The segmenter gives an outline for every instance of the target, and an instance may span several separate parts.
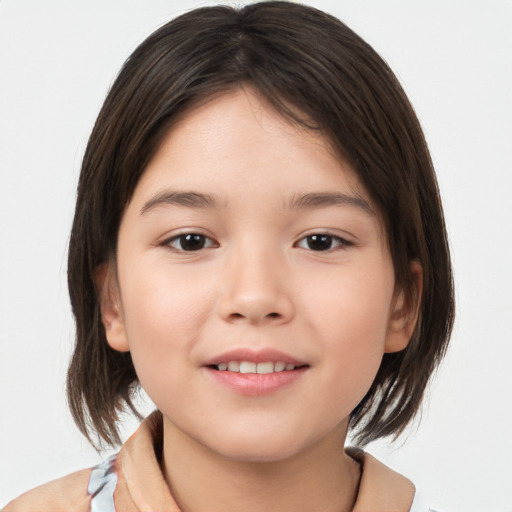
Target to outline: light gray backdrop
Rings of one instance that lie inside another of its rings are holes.
[[[403,83],[422,121],[437,169],[451,239],[458,297],[456,324],[450,353],[431,390],[419,429],[411,428],[409,437],[391,448],[379,442],[368,450],[413,479],[438,507],[449,512],[510,512],[512,508],[512,2],[508,0],[386,0],[317,0],[309,3],[337,15],[371,43],[391,65]],[[64,379],[73,333],[66,288],[66,248],[80,163],[89,132],[107,90],[123,61],[146,35],[173,16],[206,2],[164,0],[0,0],[0,505],[29,488],[74,470],[92,465],[102,458],[85,443],[72,423],[64,399]],[[126,434],[135,428],[134,421],[126,421]]]

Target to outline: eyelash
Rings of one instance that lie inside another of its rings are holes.
[[[183,233],[179,234],[164,241],[161,245],[169,247],[179,252],[197,252],[203,249],[205,249],[218,246],[213,240],[205,235],[198,233],[193,232],[189,233]],[[183,243],[187,237],[192,238],[193,236],[196,240],[200,239],[203,243],[200,247],[193,249],[188,250],[183,248]],[[177,247],[172,244],[178,242],[182,247]]]
[[[355,244],[341,237],[327,233],[313,233],[300,239],[296,244],[297,247],[300,247],[305,249],[309,249],[315,252],[328,252],[336,250],[344,249]],[[315,250],[308,247],[303,247],[300,243],[304,241],[312,243],[318,242],[321,243],[328,241],[331,246],[326,248]],[[333,242],[337,243],[336,247],[332,247]]]
[[[314,252],[327,252],[344,249],[354,244],[341,237],[327,233],[313,233],[300,239],[294,246],[310,250]],[[218,246],[213,240],[205,235],[198,233],[193,232],[189,233],[183,233],[175,236],[164,241],[161,245],[169,247],[179,252],[196,252]],[[315,249],[301,245],[304,241],[306,244],[323,243],[327,243],[329,246],[325,248],[319,248]],[[185,249],[182,243],[191,243],[200,245],[195,248]],[[331,246],[335,243],[335,247]],[[175,246],[179,244],[179,247]]]

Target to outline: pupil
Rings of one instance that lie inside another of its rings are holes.
[[[322,251],[329,250],[332,244],[332,237],[328,235],[309,235],[308,238],[308,245],[310,249],[318,251]]]
[[[190,251],[199,250],[203,248],[205,244],[205,240],[203,236],[198,234],[188,234],[181,237],[181,245],[183,250]]]

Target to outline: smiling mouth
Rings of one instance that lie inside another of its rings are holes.
[[[211,365],[208,365],[209,368],[219,371],[224,371],[245,374],[268,374],[286,372],[304,368],[309,365],[297,365],[290,363],[286,363],[282,361],[278,361],[274,362],[270,361],[257,363],[250,361],[230,361]]]

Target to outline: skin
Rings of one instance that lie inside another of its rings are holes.
[[[145,171],[124,214],[119,233],[116,273],[110,271],[101,308],[109,344],[116,350],[130,351],[142,386],[164,415],[163,473],[183,511],[228,510],[236,503],[239,510],[351,510],[357,493],[359,466],[343,450],[350,411],[357,405],[373,381],[384,353],[404,349],[416,322],[395,285],[393,266],[381,222],[369,197],[353,170],[331,150],[326,139],[287,122],[249,88],[240,88],[195,107],[171,129]],[[234,348],[279,350],[308,365],[293,382],[267,394],[246,395],[218,382],[204,363]],[[215,196],[215,204],[196,201],[197,195],[176,200],[176,191]],[[183,234],[197,234],[204,248],[187,251]],[[313,234],[328,235],[321,251],[306,237]],[[296,199],[312,193],[325,194],[313,205]],[[325,201],[326,193],[342,195],[342,202]]]

